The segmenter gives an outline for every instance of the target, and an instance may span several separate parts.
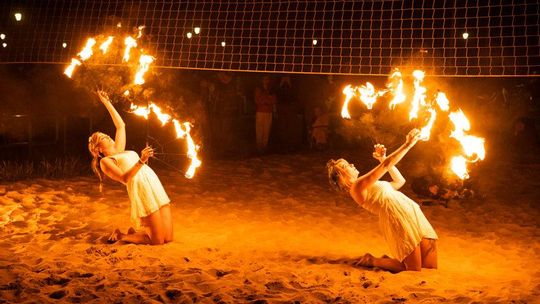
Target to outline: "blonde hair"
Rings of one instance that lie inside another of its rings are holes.
[[[109,137],[108,135],[101,132],[95,132],[88,138],[88,147],[89,151],[93,158],[91,162],[91,167],[93,172],[95,173],[99,180],[99,186],[100,192],[102,191],[103,179],[100,168],[99,162],[103,156],[99,150],[99,146],[102,140]]]
[[[346,160],[342,159],[334,160],[332,159],[327,162],[327,172],[330,184],[333,189],[338,192],[342,194],[348,195],[350,190],[351,184],[346,182],[341,178],[342,174],[341,168],[338,168],[339,163]]]

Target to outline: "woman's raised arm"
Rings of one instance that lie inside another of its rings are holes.
[[[412,129],[408,134],[406,138],[406,142],[402,145],[395,151],[387,157],[378,165],[373,169],[366,174],[360,177],[352,184],[351,189],[351,194],[355,199],[359,199],[363,201],[366,189],[377,181],[391,168],[397,164],[405,155],[416,143],[419,139],[419,133],[420,133],[418,129]]]
[[[100,100],[106,108],[110,115],[112,119],[116,129],[115,140],[115,148],[117,152],[123,152],[125,149],[126,141],[126,137],[125,124],[121,117],[117,111],[112,104],[109,97],[106,92],[102,91],[97,91]]]

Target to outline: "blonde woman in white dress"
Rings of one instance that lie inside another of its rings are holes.
[[[380,161],[380,164],[367,173],[359,177],[359,172],[354,166],[343,159],[329,161],[327,165],[330,183],[336,190],[348,193],[358,204],[371,213],[379,216],[379,224],[390,250],[390,256],[375,257],[368,253],[354,264],[367,267],[376,267],[393,272],[398,272],[406,270],[419,271],[423,268],[437,268],[437,252],[436,241],[438,237],[434,230],[416,203],[398,190],[404,185],[405,179],[395,166],[416,143],[419,139],[419,132],[416,128],[407,135],[405,143],[387,157],[384,145],[376,145],[373,157]],[[393,180],[389,182],[378,180],[388,172]]]
[[[112,242],[121,240],[129,243],[158,245],[173,241],[173,232],[171,212],[169,204],[170,200],[156,174],[146,163],[154,152],[150,146],[142,149],[140,158],[135,151],[125,151],[126,139],[125,125],[121,117],[112,104],[106,93],[98,90],[99,99],[106,108],[112,119],[116,129],[115,140],[102,132],[95,132],[90,136],[88,147],[93,157],[92,168],[102,182],[101,172],[112,179],[126,185],[130,202],[131,220],[138,230],[143,225],[146,229],[138,232],[131,227],[126,235],[116,228],[108,240]]]

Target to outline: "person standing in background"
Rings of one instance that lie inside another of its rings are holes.
[[[276,94],[271,91],[271,80],[269,76],[264,76],[262,79],[262,86],[256,88],[255,92],[256,114],[256,144],[258,153],[262,153],[266,152],[272,124],[272,116],[277,100]]]

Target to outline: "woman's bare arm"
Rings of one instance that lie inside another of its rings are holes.
[[[110,115],[112,119],[116,129],[115,140],[115,148],[117,152],[122,152],[125,150],[126,140],[126,135],[125,124],[123,120],[117,111],[112,104],[106,92],[102,91],[97,92],[100,100],[106,108]]]
[[[143,164],[147,162],[148,158],[153,155],[153,150],[151,147],[147,147],[142,150],[140,160],[134,164],[131,168],[124,172],[121,170],[113,159],[108,157],[104,158],[100,161],[100,166],[102,170],[106,175],[112,179],[125,184],[132,178],[134,177],[143,165]]]
[[[378,165],[368,173],[360,177],[355,181],[351,187],[351,193],[356,200],[364,201],[365,193],[366,189],[380,179],[391,168],[395,166],[416,143],[418,141],[419,131],[420,130],[414,129],[407,135],[407,141],[402,145],[395,151],[387,157]]]
[[[393,188],[397,190],[401,188],[405,183],[405,179],[397,168],[396,166],[392,166],[392,167],[388,169],[388,174],[389,173],[392,179],[392,182],[390,182]],[[383,162],[386,158],[386,148],[384,145],[380,144],[376,144],[374,147],[373,157],[379,161],[379,162]]]

